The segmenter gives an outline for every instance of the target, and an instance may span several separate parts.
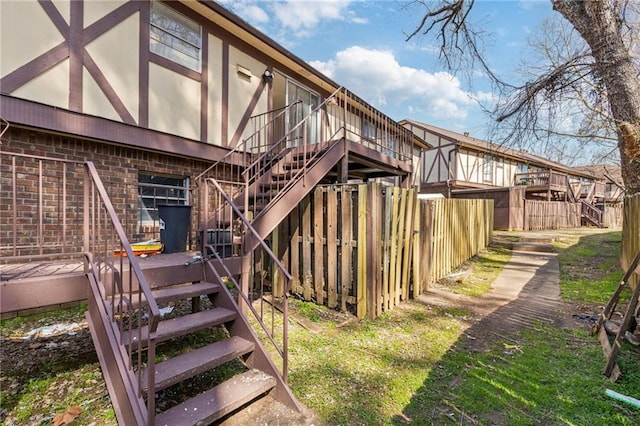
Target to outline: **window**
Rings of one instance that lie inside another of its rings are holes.
[[[483,179],[485,182],[489,182],[493,181],[493,164],[494,160],[492,156],[488,155],[484,155],[483,168]]]
[[[150,51],[158,55],[198,72],[201,70],[201,27],[194,22],[164,5],[158,2],[153,2],[151,7],[150,30]]]
[[[518,163],[517,168],[517,172],[521,174],[528,173],[528,165],[524,163]]]
[[[375,141],[376,139],[376,135],[377,131],[376,127],[372,122],[365,118],[363,118],[363,122],[362,137],[368,140]]]
[[[148,225],[155,224],[158,220],[157,204],[172,204],[185,205],[189,203],[188,195],[189,179],[182,177],[169,177],[146,173],[140,173],[138,177],[138,221],[139,225]]]

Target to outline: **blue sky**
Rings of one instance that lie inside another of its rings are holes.
[[[403,8],[403,2],[392,1],[308,0],[265,1],[220,0],[222,4],[298,56],[396,120],[408,118],[460,132],[469,132],[476,137],[486,139],[487,120],[477,102],[491,104],[493,97],[486,80],[479,74],[473,78],[471,87],[464,76],[453,76],[438,60],[437,47],[432,40],[418,39],[406,42],[405,35],[414,29],[421,17],[419,8]],[[470,17],[479,29],[486,31],[486,51],[490,64],[499,75],[511,81],[517,77],[516,70],[521,58],[527,53],[527,37],[539,28],[543,20],[554,13],[549,0],[477,0]]]

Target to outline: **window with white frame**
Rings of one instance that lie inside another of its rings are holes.
[[[200,25],[170,8],[158,2],[154,1],[151,6],[150,29],[150,51],[156,54],[186,67],[197,72],[201,71],[201,57],[202,33]]]
[[[173,177],[141,172],[138,177],[138,225],[152,225],[158,222],[158,204],[166,204],[187,205],[189,202],[189,179],[184,177]]]
[[[494,181],[493,180],[493,166],[494,160],[492,156],[490,155],[484,155],[483,164],[483,181],[488,182]]]

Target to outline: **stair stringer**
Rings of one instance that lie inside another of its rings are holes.
[[[236,318],[231,322],[224,325],[231,336],[237,336],[254,343],[254,351],[245,359],[245,363],[250,367],[260,370],[276,379],[276,384],[273,394],[274,399],[282,403],[291,409],[297,412],[302,412],[303,408],[296,398],[287,384],[283,380],[282,373],[278,370],[250,325],[245,315],[241,310],[224,283],[221,283],[220,290],[214,297],[216,306],[231,310],[236,312]],[[205,279],[210,282],[219,282],[219,279],[213,269],[214,267],[210,262],[206,262],[205,275]]]
[[[345,141],[343,138],[327,149],[317,161],[310,165],[305,174],[298,177],[294,183],[285,191],[280,194],[251,222],[252,226],[257,232],[263,240],[280,224],[299,202],[315,188],[327,174],[345,155]],[[243,248],[244,253],[250,253],[260,244],[260,240],[250,232],[244,237]]]
[[[133,389],[135,378],[130,377],[130,371],[120,362],[127,357],[126,352],[118,356],[114,351],[119,350],[124,351],[124,347],[118,343],[119,339],[114,333],[109,321],[110,316],[106,311],[102,302],[97,282],[91,274],[87,274],[90,290],[88,296],[88,309],[86,316],[92,338],[107,387],[109,395],[112,401],[115,414],[119,424],[133,424],[142,425],[147,424],[147,414],[146,405],[142,396],[136,395]],[[129,376],[129,386],[124,381]]]

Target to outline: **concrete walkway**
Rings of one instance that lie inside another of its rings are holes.
[[[539,246],[547,244],[550,251],[550,242],[528,242],[520,247],[516,242],[511,258],[493,283],[490,291],[481,297],[473,297],[454,294],[448,288],[436,285],[420,297],[423,302],[432,305],[457,306],[473,312],[473,323],[464,333],[470,338],[462,345],[471,350],[485,350],[496,336],[515,339],[514,335],[524,328],[534,328],[541,324],[562,325],[571,318],[568,312],[569,306],[563,303],[560,296],[559,281],[559,265],[555,254],[546,252]],[[533,251],[526,246],[531,244],[537,244]]]

